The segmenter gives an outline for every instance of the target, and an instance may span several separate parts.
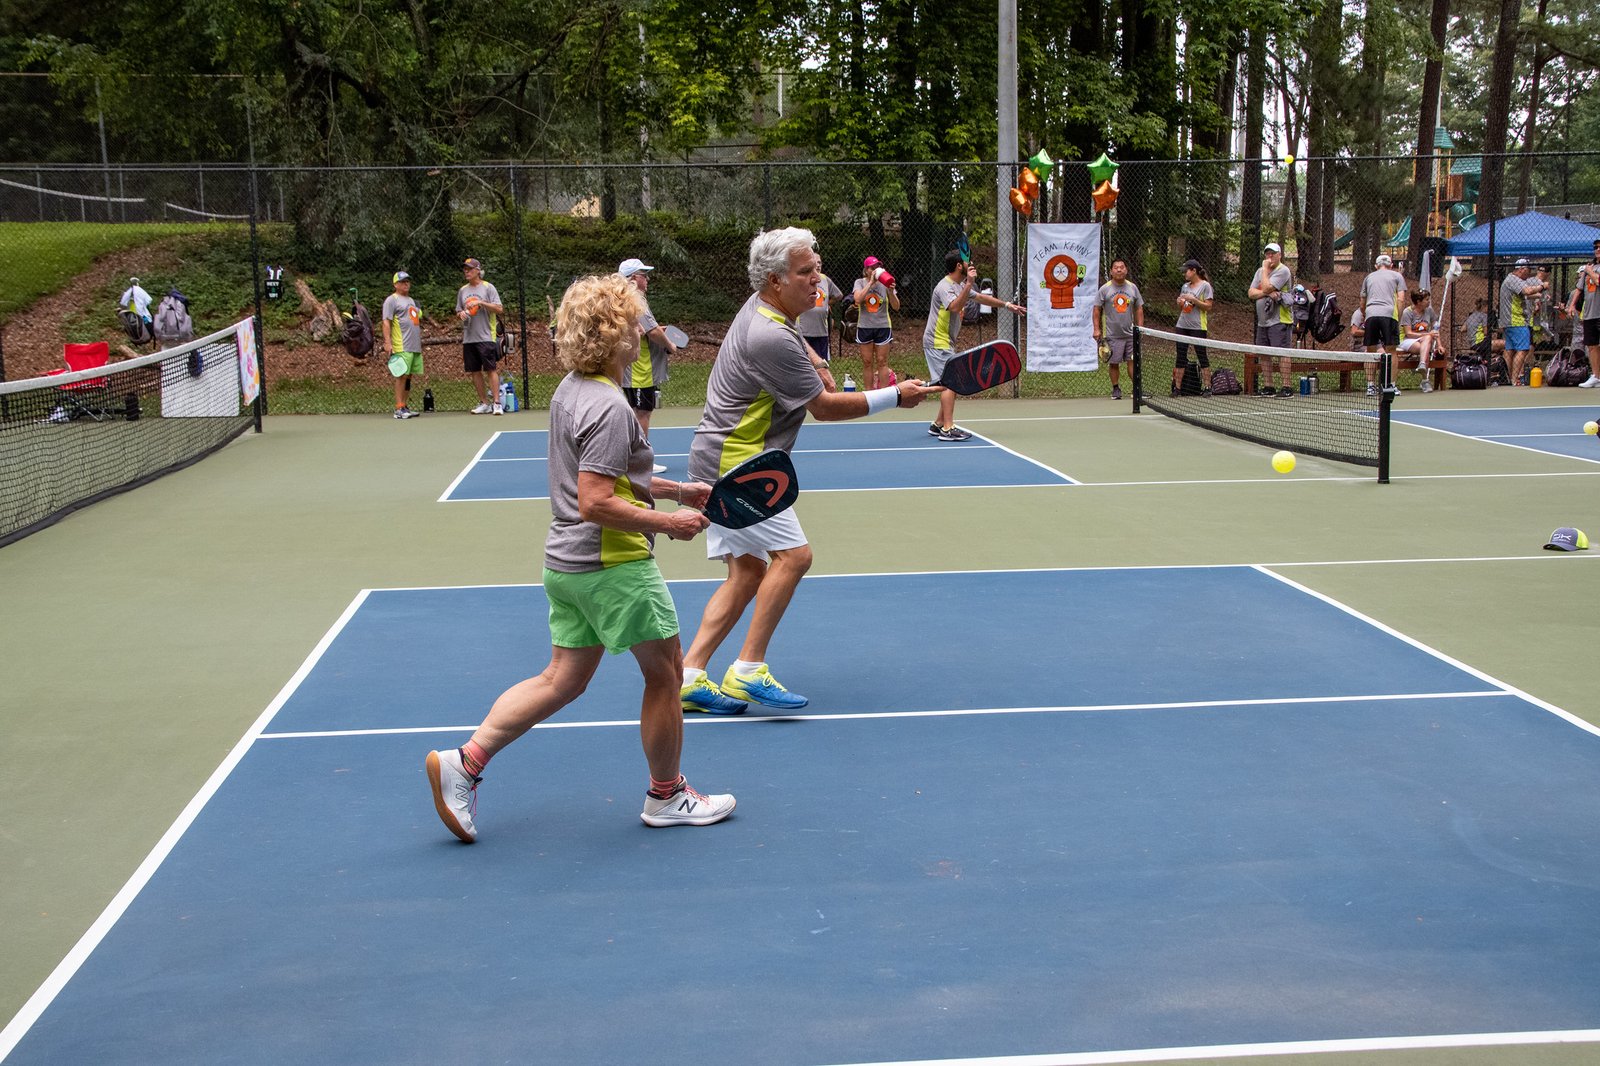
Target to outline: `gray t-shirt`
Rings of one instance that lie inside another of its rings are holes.
[[[842,291],[833,280],[825,275],[821,275],[816,298],[813,306],[798,316],[795,324],[803,337],[827,337],[829,330],[829,309],[831,301],[839,299],[843,295]]]
[[[580,470],[615,478],[615,496],[639,507],[653,509],[654,502],[650,492],[654,454],[617,384],[606,376],[570,373],[559,383],[550,404],[548,475],[552,519],[545,546],[545,566],[557,572],[574,573],[593,571],[652,556],[653,537],[647,533],[614,531],[580,518],[577,490]]]
[[[868,282],[864,277],[856,279],[852,291],[853,299],[859,309],[857,324],[859,328],[891,328],[888,298],[888,289],[879,281]]]
[[[1418,335],[1434,331],[1438,324],[1438,316],[1436,311],[1431,307],[1420,313],[1413,307],[1408,306],[1401,314],[1399,322],[1402,333],[1407,336]]]
[[[806,415],[806,405],[825,389],[793,324],[778,310],[762,302],[758,294],[753,294],[732,322],[721,345],[708,381],[706,404],[690,448],[688,468],[692,479],[709,484],[741,463],[768,449],[791,450]]]
[[[1398,271],[1388,268],[1380,268],[1369,273],[1363,280],[1359,297],[1368,321],[1381,317],[1399,320],[1401,316],[1402,301],[1407,291],[1407,285],[1403,276]]]
[[[1128,281],[1119,283],[1107,281],[1097,292],[1095,305],[1101,309],[1103,335],[1109,339],[1128,339],[1132,337],[1135,308],[1142,307],[1144,303],[1141,292],[1135,283]]]
[[[923,340],[923,348],[955,352],[963,315],[951,313],[950,306],[961,293],[962,284],[951,280],[948,275],[942,278],[933,286]],[[974,298],[969,292],[968,300]]]
[[[638,321],[642,332],[638,355],[628,368],[626,384],[632,388],[642,388],[659,387],[667,381],[669,376],[668,367],[669,348],[647,335],[659,325],[646,300],[641,293],[643,308]]]
[[[1600,319],[1600,264],[1590,263],[1581,268],[1578,276],[1577,291],[1581,298],[1579,302],[1579,317],[1583,320],[1591,320]]]
[[[494,313],[481,308],[463,322],[462,344],[499,341],[499,317]],[[464,285],[459,289],[455,310],[459,312],[467,309],[468,298],[475,298],[479,301],[500,305],[502,301],[494,285],[481,281],[475,285]]]
[[[1488,318],[1486,312],[1480,311],[1475,311],[1468,315],[1461,329],[1466,335],[1470,344],[1476,345],[1481,342],[1487,331]]]
[[[1193,305],[1180,312],[1175,324],[1177,328],[1181,328],[1207,330],[1208,313],[1202,308]],[[1180,294],[1198,301],[1208,301],[1214,298],[1214,288],[1207,280],[1197,280],[1196,282],[1183,284],[1180,288]]]
[[[391,348],[395,352],[421,353],[423,349],[420,324],[421,314],[419,306],[412,298],[394,293],[385,298],[381,313]]]
[[[1251,287],[1259,287],[1263,280],[1279,291],[1256,300],[1256,325],[1292,324],[1292,311],[1282,295],[1293,286],[1293,277],[1289,267],[1281,262],[1264,280],[1265,267],[1259,268],[1254,276]]]
[[[1499,315],[1499,327],[1504,328],[1510,326],[1531,326],[1531,318],[1528,313],[1524,292],[1526,288],[1533,284],[1533,280],[1520,278],[1514,272],[1506,276],[1500,288]]]

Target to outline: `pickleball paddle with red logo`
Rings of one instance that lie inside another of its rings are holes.
[[[712,488],[704,513],[709,521],[724,528],[739,529],[757,524],[785,511],[795,503],[799,492],[798,480],[790,456],[783,451],[772,448],[740,464],[718,480]]]

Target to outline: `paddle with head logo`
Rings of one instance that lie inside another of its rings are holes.
[[[799,491],[798,479],[790,456],[783,451],[772,448],[740,464],[719,479],[713,487],[703,512],[709,521],[724,528],[741,529],[766,520],[790,508],[797,499]]]
[[[952,356],[946,363],[938,381],[928,383],[933,386],[945,388],[959,395],[971,395],[991,389],[1016,379],[1021,374],[1021,361],[1015,345],[1008,341],[998,339]]]

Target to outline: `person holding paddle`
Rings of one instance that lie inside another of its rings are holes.
[[[839,392],[825,361],[809,349],[794,325],[799,316],[814,305],[820,277],[814,236],[807,230],[793,227],[757,234],[749,249],[748,274],[753,293],[728,328],[710,375],[704,412],[690,447],[688,470],[695,482],[711,482],[764,450],[791,451],[808,412],[819,421],[841,421],[917,404],[934,389],[915,379],[864,392]],[[812,552],[795,510],[791,509],[740,530],[713,526],[707,532],[707,557],[725,561],[728,575],[707,603],[697,632],[685,655],[680,698],[684,711],[740,714],[748,701],[785,710],[806,706],[807,699],[786,689],[773,676],[765,660],[769,642],[800,581],[812,564]],[[705,673],[710,660],[754,599],[755,608],[739,659],[728,668],[719,687]]]
[[[1025,316],[1025,308],[975,290],[977,268],[965,260],[960,250],[952,250],[943,258],[947,274],[933,287],[923,341],[925,359],[930,372],[930,380],[938,381],[956,350],[956,340],[962,324],[962,312],[969,299],[994,308],[1004,308]],[[969,440],[972,434],[955,425],[953,416],[956,392],[945,388],[940,398],[939,414],[929,427],[928,433],[942,442],[959,442]]]
[[[619,264],[618,273],[638,289],[643,307],[639,320],[641,335],[637,358],[631,362],[624,388],[625,395],[647,437],[652,411],[659,405],[660,389],[669,377],[669,358],[677,353],[677,349],[651,311],[648,301],[649,277],[654,268],[645,264],[639,258],[630,258]],[[658,466],[656,472],[666,469]]]
[[[691,507],[705,507],[712,493],[709,484],[652,478],[653,452],[621,391],[626,367],[638,350],[641,294],[628,279],[614,275],[581,278],[568,288],[557,315],[557,357],[567,372],[551,399],[548,466],[552,517],[546,541],[543,583],[549,605],[551,660],[540,674],[512,686],[496,700],[485,719],[462,748],[431,751],[424,761],[437,813],[448,829],[465,843],[476,840],[475,791],[490,760],[501,750],[581,695],[606,653],[632,652],[645,679],[639,729],[649,768],[649,785],[640,819],[649,826],[708,825],[726,818],[736,807],[733,795],[703,795],[690,788],[679,770],[684,727],[676,695],[682,668],[678,621],[673,602],[653,556],[655,534],[689,541],[709,525],[706,517]],[[687,506],[671,512],[654,510],[655,499],[665,497]]]

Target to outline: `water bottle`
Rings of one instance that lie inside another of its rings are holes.
[[[435,401],[431,388],[426,388],[423,395],[423,410],[426,412],[432,412],[435,408]]]
[[[517,409],[516,404],[517,400],[514,382],[509,378],[501,384],[501,403],[504,411],[514,413]]]
[[[842,391],[849,392],[853,392],[857,391],[857,386],[852,376],[848,373],[846,373]]]

